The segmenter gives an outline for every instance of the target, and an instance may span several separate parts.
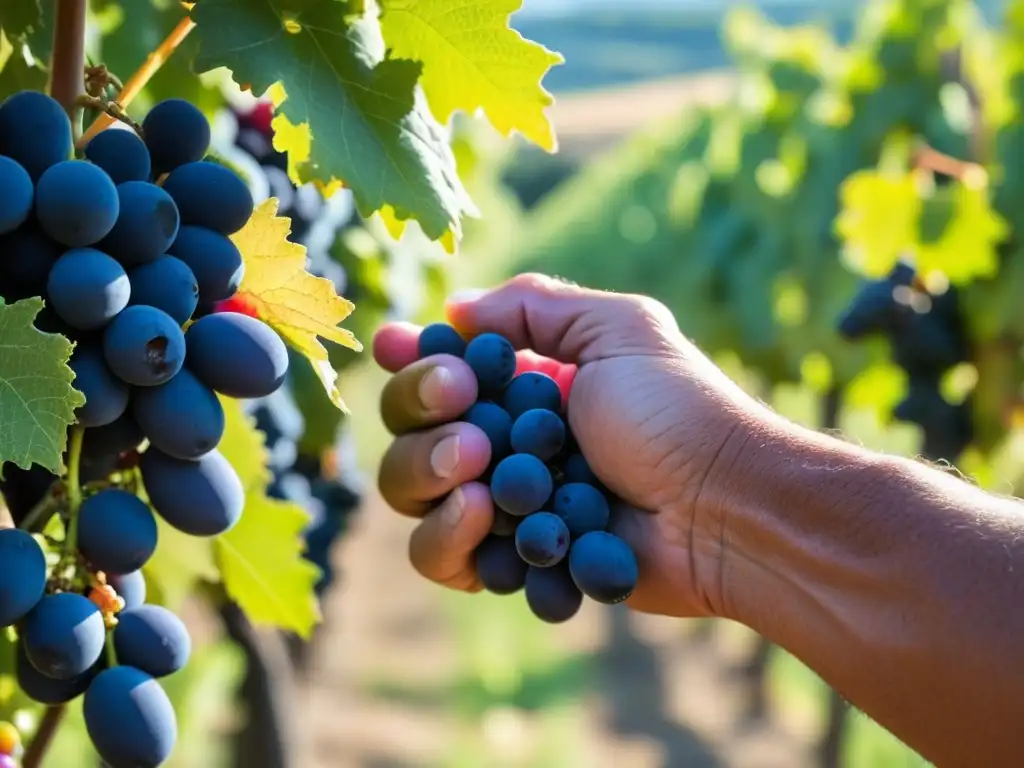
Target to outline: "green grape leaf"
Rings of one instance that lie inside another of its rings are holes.
[[[23,45],[19,40],[12,44],[6,34],[0,32],[0,101],[10,95],[23,90],[43,90],[47,82],[47,74],[44,68],[27,54]]]
[[[205,0],[190,10],[200,44],[194,67],[201,73],[221,66],[230,69],[236,82],[258,94],[273,90],[277,106],[275,147],[288,151],[292,174],[300,181],[317,181],[330,190],[342,184],[351,190],[364,217],[389,206],[398,220],[416,219],[430,239],[460,237],[462,215],[476,213],[458,176],[444,128],[433,118],[417,82],[422,70],[420,63],[388,57],[374,3],[359,0]]]
[[[302,534],[309,522],[309,515],[299,505],[269,498],[261,491],[252,491],[247,495],[245,511],[241,520],[234,528],[216,540],[217,558],[225,588],[228,594],[242,609],[254,624],[271,626],[292,631],[301,637],[308,638],[320,619],[319,605],[313,589],[319,577],[319,568],[303,558],[304,545]]]
[[[314,587],[319,577],[319,569],[303,557],[304,545],[303,532],[309,522],[309,516],[300,505],[267,498],[266,487],[270,474],[267,468],[268,456],[262,435],[256,430],[254,419],[246,415],[238,401],[221,397],[225,412],[225,433],[218,448],[237,471],[246,491],[245,511],[236,526],[215,540],[215,553],[224,588],[254,624],[272,626],[292,631],[302,637],[308,637],[321,617]]]
[[[189,536],[172,527],[157,516],[158,532],[158,548],[143,569],[150,595],[149,601],[161,604],[173,610],[177,609],[192,592],[198,583],[204,581],[215,583],[220,580],[214,556],[214,545],[210,539]]]
[[[85,403],[85,397],[72,387],[74,373],[67,364],[74,346],[64,336],[40,332],[32,323],[45,304],[38,298],[30,298],[11,304],[0,304],[0,465],[10,461],[24,470],[38,464],[59,475],[63,468],[62,455],[65,449],[68,427],[75,422],[74,410]]]
[[[4,0],[0,5],[0,28],[10,37],[18,36],[33,28],[39,24],[42,12],[39,0]]]
[[[417,60],[423,64],[421,83],[432,111],[439,122],[446,123],[457,109],[473,115],[479,108],[502,135],[509,136],[514,130],[549,152],[555,151],[557,144],[554,130],[544,110],[553,104],[553,97],[541,85],[541,81],[551,67],[565,62],[560,55],[524,38],[509,26],[510,15],[520,9],[523,0],[480,0],[476,2],[445,0],[383,0],[382,26],[385,40],[393,58]]]

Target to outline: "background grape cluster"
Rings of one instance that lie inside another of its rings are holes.
[[[603,604],[616,604],[628,598],[636,586],[639,571],[636,557],[626,542],[609,531],[614,500],[591,470],[563,414],[563,391],[553,377],[534,369],[517,374],[517,354],[511,343],[499,334],[485,333],[468,342],[449,324],[429,324],[419,338],[419,359],[448,354],[464,359],[477,377],[478,400],[461,418],[487,435],[491,450],[490,465],[481,480],[489,485],[496,513],[490,534],[476,550],[477,574],[487,591],[506,596],[523,590],[533,615],[550,624],[570,620],[580,609],[584,595]]]
[[[201,111],[177,98],[159,103],[147,114],[141,133],[118,129],[101,132],[84,149],[84,159],[72,159],[72,131],[64,110],[47,95],[26,90],[0,104],[0,278],[5,301],[43,294],[49,312],[39,325],[76,341],[70,364],[85,400],[69,439],[66,530],[58,562],[48,562],[38,537],[22,529],[0,529],[0,628],[17,628],[17,682],[27,696],[45,705],[61,704],[84,694],[84,715],[90,738],[109,768],[158,766],[170,756],[178,731],[173,707],[158,681],[185,666],[192,642],[182,621],[163,607],[146,603],[146,584],[140,570],[157,549],[158,528],[154,512],[175,528],[192,536],[217,536],[233,528],[243,512],[244,490],[236,472],[217,449],[226,425],[219,395],[247,399],[268,397],[284,383],[290,361],[285,345],[270,327],[243,313],[201,311],[233,296],[243,276],[243,258],[229,237],[243,227],[254,210],[250,189],[230,168],[207,159],[211,130]],[[23,501],[46,482],[27,473],[11,483],[9,503],[22,523],[27,513],[16,504],[20,485]]]
[[[838,321],[838,332],[850,341],[878,335],[888,340],[894,362],[908,374],[908,395],[894,408],[893,417],[920,426],[923,432],[922,451],[929,458],[952,460],[959,456],[974,438],[971,416],[971,397],[955,403],[945,399],[942,389],[942,378],[954,367],[971,359],[969,345],[956,289],[949,286],[940,293],[930,292],[909,264],[901,263],[884,279],[866,281]]]

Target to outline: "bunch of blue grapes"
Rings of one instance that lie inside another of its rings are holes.
[[[635,554],[624,540],[609,531],[614,500],[590,468],[563,414],[561,389],[551,377],[533,370],[516,374],[516,353],[510,341],[495,333],[484,333],[467,342],[453,327],[439,323],[425,327],[419,340],[419,358],[448,354],[463,359],[476,374],[479,400],[460,419],[479,428],[487,437],[491,448],[491,463],[481,481],[488,483],[496,512],[490,534],[475,551],[478,576],[487,591],[506,596],[523,590],[528,606],[535,616],[548,623],[566,622],[579,611],[584,595],[602,604],[616,604],[628,598],[636,587],[639,572]]]
[[[838,332],[851,341],[880,335],[889,341],[894,362],[907,373],[909,384],[907,397],[895,407],[893,415],[896,419],[921,426],[923,434],[923,453],[930,458],[955,461],[974,437],[970,400],[951,404],[942,395],[942,380],[952,367],[970,360],[970,351],[957,292],[951,286],[941,293],[932,293],[922,284],[911,264],[899,263],[886,278],[865,282],[838,321]]]
[[[9,97],[0,108],[0,293],[5,301],[42,295],[48,310],[39,327],[63,333],[76,343],[69,363],[85,402],[76,412],[76,424],[67,459],[78,464],[80,487],[63,496],[81,497],[80,507],[63,509],[66,533],[58,563],[48,562],[38,537],[20,528],[0,529],[0,628],[15,627],[17,638],[17,681],[25,695],[52,707],[83,696],[85,723],[96,750],[109,768],[156,768],[169,758],[177,737],[176,716],[159,680],[183,668],[191,652],[191,639],[182,621],[163,607],[148,603],[142,569],[158,547],[157,515],[174,528],[194,537],[213,537],[230,530],[242,516],[245,493],[239,477],[217,448],[226,426],[219,394],[236,398],[262,398],[276,391],[286,377],[289,359],[284,343],[268,325],[240,313],[217,313],[193,320],[198,304],[225,300],[237,291],[244,270],[241,255],[229,237],[243,227],[254,209],[249,188],[234,172],[207,158],[211,129],[202,113],[186,101],[174,99],[155,105],[137,132],[118,129],[102,131],[75,158],[70,121],[58,103],[45,94],[27,91]],[[141,478],[146,500],[136,492]]]

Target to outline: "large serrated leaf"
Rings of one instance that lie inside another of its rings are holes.
[[[61,335],[44,333],[34,327],[33,322],[44,305],[40,298],[30,298],[11,304],[0,303],[0,466],[8,461],[25,470],[37,463],[55,473],[61,473],[68,428],[75,420],[74,410],[85,403],[85,397],[71,386],[75,375],[67,364],[73,349],[71,342]]]
[[[387,206],[393,207],[398,219],[416,218],[427,235],[434,239],[461,232],[460,218],[473,208],[459,179],[444,128],[433,118],[417,83],[421,70],[420,63],[387,57],[376,8],[372,2],[328,0],[202,0],[191,11],[200,45],[194,65],[199,72],[227,66],[236,81],[261,94],[278,84],[287,95],[278,112],[293,127],[290,154],[302,178],[330,185],[339,181],[352,190],[361,213],[367,216]]]

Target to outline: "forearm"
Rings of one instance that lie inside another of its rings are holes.
[[[915,462],[876,455],[820,435],[776,423],[748,440],[747,449],[756,457],[728,506],[722,559],[722,612],[758,631],[807,663],[851,702],[939,766],[1024,766],[1024,742],[1019,735],[1024,698],[1024,505],[984,493],[957,478]]]

